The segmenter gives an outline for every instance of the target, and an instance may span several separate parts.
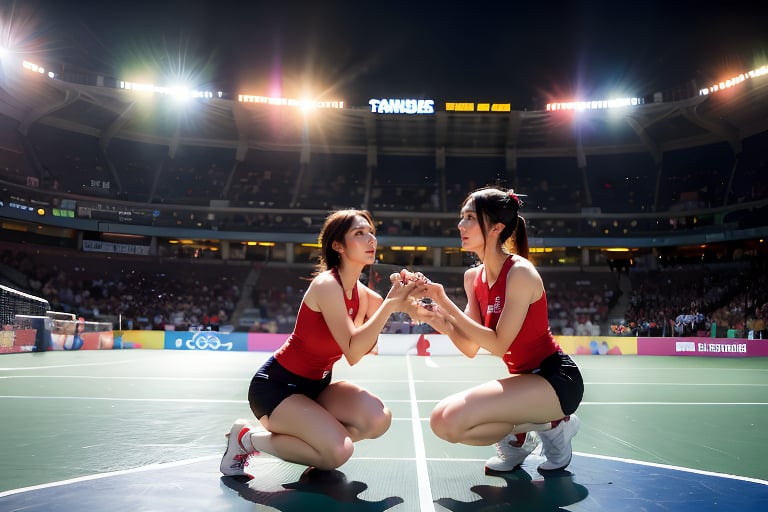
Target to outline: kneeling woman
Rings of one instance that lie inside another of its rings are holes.
[[[236,421],[230,430],[228,444],[220,468],[223,475],[244,475],[249,459],[263,451],[287,461],[323,469],[334,469],[345,463],[353,454],[353,443],[359,440],[379,437],[389,429],[392,414],[378,397],[352,382],[344,381],[332,382],[332,368],[343,355],[351,366],[372,350],[390,314],[406,307],[408,295],[417,287],[416,281],[404,282],[400,274],[391,275],[392,286],[385,299],[358,281],[363,269],[375,262],[377,243],[373,220],[366,210],[340,210],[329,215],[320,234],[321,251],[319,263],[301,303],[294,330],[284,344],[265,362],[252,379],[248,395],[251,410],[260,423],[260,427],[242,419]]]
[[[579,369],[570,357],[563,353],[550,332],[545,289],[540,275],[528,259],[528,244],[525,222],[519,215],[520,201],[514,193],[486,187],[472,193],[464,200],[458,225],[462,248],[477,255],[482,264],[466,270],[464,277],[467,305],[464,312],[450,300],[442,286],[436,283],[428,284],[426,293],[436,305],[432,311],[421,307],[415,315],[449,337],[461,352],[473,358],[481,348],[503,359],[511,376],[486,383],[443,399],[432,412],[430,421],[433,431],[444,440],[471,445],[489,445],[495,443],[499,454],[486,462],[486,469],[494,471],[510,471],[520,465],[540,441],[546,461],[539,466],[540,472],[564,469],[571,462],[571,441],[579,428],[579,419],[573,414],[583,397],[583,382]]]

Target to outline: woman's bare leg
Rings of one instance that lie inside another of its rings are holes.
[[[342,465],[351,457],[354,450],[352,438],[346,428],[319,403],[303,395],[295,394],[282,401],[269,417],[263,416],[260,420],[266,431],[253,431],[242,442],[248,451],[252,448],[275,456],[287,461],[323,469],[334,469]]]
[[[542,424],[564,417],[558,398],[550,384],[542,377],[532,374],[525,374],[489,382],[450,396],[442,400],[433,410],[430,420],[432,429],[438,437],[450,442],[481,446],[490,445],[498,441],[513,431],[522,431],[519,427],[525,424]]]
[[[269,417],[265,416],[259,420],[267,431],[253,431],[243,444],[248,448],[265,452],[287,461],[316,467],[320,469],[334,469],[344,464],[353,454],[355,441],[378,437],[388,430],[391,423],[391,413],[378,398],[353,383],[343,381],[330,384],[315,401],[303,395],[292,395],[284,400]]]
[[[353,383],[345,381],[331,383],[319,396],[318,402],[346,428],[351,438],[355,442],[364,439],[371,439],[379,437],[389,429],[391,422],[391,412],[380,399],[363,388]]]

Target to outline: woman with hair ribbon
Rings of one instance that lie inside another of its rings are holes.
[[[584,387],[580,369],[561,349],[550,332],[545,288],[540,274],[528,259],[528,243],[525,220],[518,214],[522,202],[514,192],[488,187],[471,192],[462,204],[458,226],[463,250],[475,253],[480,263],[464,272],[464,287],[467,298],[467,306],[463,311],[448,297],[442,285],[427,280],[424,295],[432,300],[412,314],[447,336],[464,355],[473,358],[481,348],[503,359],[511,376],[487,382],[447,397],[440,401],[431,414],[430,425],[437,436],[449,442],[470,445],[496,445],[498,455],[485,462],[488,472],[515,470],[540,443],[545,460],[537,469],[543,473],[563,470],[570,464],[572,456],[571,441],[579,429],[580,420],[574,413],[582,399]]]

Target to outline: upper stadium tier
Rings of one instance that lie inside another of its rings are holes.
[[[18,131],[26,136],[34,124],[39,123],[96,137],[101,147],[107,148],[113,139],[120,138],[168,147],[170,157],[183,145],[234,149],[236,160],[243,160],[251,149],[303,153],[303,164],[316,153],[365,155],[370,165],[375,165],[376,155],[432,156],[440,169],[446,157],[503,157],[507,170],[515,170],[517,159],[563,157],[575,159],[576,167],[589,166],[583,160],[589,156],[622,153],[648,153],[658,163],[665,152],[725,141],[739,154],[743,138],[768,130],[768,78],[765,67],[694,92],[690,98],[666,101],[659,97],[594,100],[548,104],[544,110],[514,110],[510,104],[491,103],[483,100],[420,98],[372,98],[368,105],[350,106],[339,100],[304,102],[283,98],[172,89],[110,80],[97,75],[73,74],[67,80],[25,61],[24,65],[6,65],[0,86],[0,113],[19,121]]]
[[[298,240],[295,233],[315,234],[317,224],[330,208],[363,206],[394,225],[392,232],[403,233],[404,214],[420,225],[411,235],[438,245],[455,244],[454,216],[468,190],[492,183],[526,194],[524,207],[535,243],[580,245],[596,238],[646,235],[646,245],[658,245],[657,232],[697,231],[702,234],[687,241],[694,244],[711,236],[745,238],[759,236],[767,227],[752,214],[766,210],[766,164],[768,157],[768,78],[765,66],[668,102],[659,96],[549,104],[541,110],[515,110],[510,104],[433,98],[372,98],[368,105],[350,106],[339,100],[301,102],[285,98],[175,90],[123,82],[96,75],[50,73],[29,62],[12,66],[4,59],[0,85],[0,180],[9,184],[2,199],[23,211],[4,208],[2,216],[25,219],[55,208],[74,219],[108,222],[78,229],[150,234],[157,228],[191,228],[184,236],[207,230],[203,236],[240,239],[243,232],[283,232],[285,241]],[[667,246],[679,242],[680,236],[663,241]]]

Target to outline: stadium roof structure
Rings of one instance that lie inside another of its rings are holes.
[[[107,86],[86,85],[51,78],[24,68],[23,72],[6,72],[0,76],[0,113],[19,121],[18,130],[25,135],[33,124],[39,123],[96,137],[105,149],[114,137],[167,146],[172,158],[180,145],[233,148],[237,160],[243,160],[249,149],[272,151],[351,154],[372,155],[431,156],[478,157],[505,157],[508,169],[514,169],[518,158],[566,157],[581,158],[598,154],[650,152],[656,162],[660,162],[664,152],[726,141],[738,154],[743,138],[768,130],[768,75],[764,74],[713,93],[670,102],[652,102],[620,108],[552,111],[460,112],[441,110],[439,103],[432,115],[376,114],[368,107],[303,110],[298,107],[245,103],[233,99],[189,98],[181,103],[174,97]]]

